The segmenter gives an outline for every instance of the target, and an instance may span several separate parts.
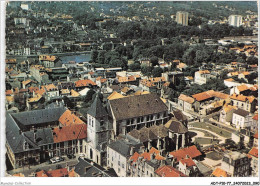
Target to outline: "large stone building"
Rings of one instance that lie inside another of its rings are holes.
[[[108,106],[110,110],[110,114],[113,119],[113,129],[114,135],[125,134],[135,129],[139,129],[143,127],[147,127],[148,128],[153,125],[157,124],[157,125],[165,123],[168,121],[168,108],[160,98],[156,94],[147,94],[141,95],[131,96],[118,99],[108,100]]]
[[[221,169],[227,172],[227,174],[231,176],[232,177],[248,177],[250,174],[250,160],[247,155],[243,154],[242,154],[239,152],[231,151],[233,152],[228,152],[224,154],[221,164]]]
[[[95,98],[87,113],[88,126],[87,130],[88,136],[88,150],[87,157],[92,160],[98,164],[102,165],[106,164],[106,149],[107,143],[111,137],[112,125],[108,113],[107,109],[103,106],[102,102],[99,97],[99,94],[97,93]]]
[[[87,127],[85,123],[75,116],[69,114],[65,107],[56,107],[58,108],[53,108],[17,113],[6,113],[6,143],[7,155],[14,169],[15,168],[22,167],[28,165],[33,165],[41,163],[52,157],[75,153],[73,154],[83,153],[83,147],[86,147]]]

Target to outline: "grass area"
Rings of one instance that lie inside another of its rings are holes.
[[[199,131],[205,134],[203,135],[206,137],[213,137],[217,138],[217,136],[210,133],[206,131],[197,129],[192,129],[195,131]]]
[[[206,129],[215,133],[226,138],[230,138],[231,137],[231,133],[218,127],[208,124],[200,122],[196,122],[192,124],[195,127],[205,129]]]
[[[201,145],[208,144],[213,144],[211,145],[218,144],[219,141],[221,141],[216,139],[214,140],[213,140],[209,138],[206,138],[199,137],[195,138],[194,144],[195,143],[197,143]]]
[[[222,159],[222,155],[219,153],[214,151],[206,154],[206,158],[208,158],[214,160],[221,160]]]

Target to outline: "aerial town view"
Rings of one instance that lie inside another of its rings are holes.
[[[6,177],[258,177],[258,1],[239,1],[235,3],[228,1],[100,1],[10,1],[6,3],[5,40],[6,44],[5,57],[5,145]]]

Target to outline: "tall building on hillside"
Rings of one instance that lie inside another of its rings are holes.
[[[176,21],[179,25],[180,24],[184,26],[187,26],[188,24],[188,12],[178,11],[176,14]]]
[[[240,15],[230,15],[229,18],[229,25],[233,26],[238,27],[242,25],[242,16]]]

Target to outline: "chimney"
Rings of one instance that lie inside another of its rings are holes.
[[[34,140],[36,143],[36,134],[37,130],[35,128],[33,133],[34,135]]]
[[[130,148],[130,155],[132,156],[134,153],[134,147],[132,145]]]
[[[165,160],[160,160],[160,166],[164,166],[165,164]]]
[[[140,149],[140,153],[144,153],[145,151],[145,146],[141,146]]]

